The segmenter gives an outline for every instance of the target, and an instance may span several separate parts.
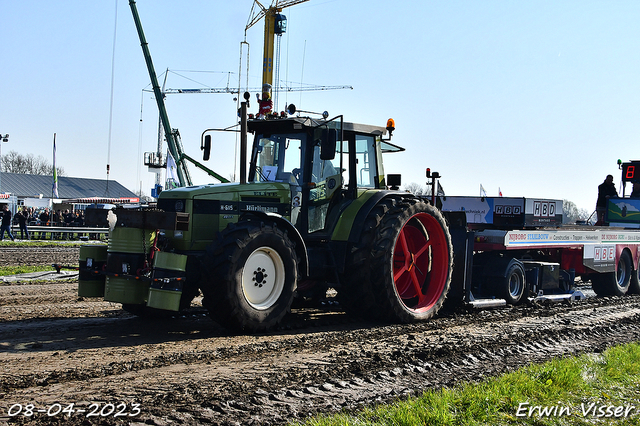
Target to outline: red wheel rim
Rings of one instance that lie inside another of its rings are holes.
[[[393,277],[397,293],[406,307],[417,313],[429,311],[437,302],[445,289],[449,273],[449,245],[441,224],[434,216],[426,213],[418,213],[410,218],[401,229],[396,242],[393,255]]]

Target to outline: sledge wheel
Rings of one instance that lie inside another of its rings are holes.
[[[514,269],[514,270],[510,272],[509,276],[506,278],[508,282],[508,289],[510,298],[512,299],[514,304],[519,302],[521,300],[524,290],[524,283],[523,274],[518,270]]]
[[[640,294],[640,266],[639,264],[637,269],[632,270],[632,272],[629,289],[628,292],[630,294]]]
[[[628,292],[632,278],[633,267],[632,266],[632,259],[630,253],[626,250],[621,253],[617,267],[616,272],[612,272],[596,274],[591,277],[592,287],[598,296],[620,296],[624,295]]]
[[[513,260],[509,266],[503,283],[503,297],[510,305],[516,305],[525,300],[525,291],[526,287],[524,270],[520,263]]]

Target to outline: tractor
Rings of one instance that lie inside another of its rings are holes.
[[[241,162],[248,165],[248,173],[241,167],[240,182],[183,187],[161,191],[155,209],[115,209],[110,215],[112,228],[103,266],[105,300],[122,303],[125,310],[141,315],[185,309],[200,292],[203,296],[202,303],[216,322],[235,331],[251,333],[273,330],[290,310],[295,298],[309,300],[321,298],[333,288],[341,305],[349,314],[370,319],[406,323],[425,320],[434,316],[443,304],[450,286],[453,266],[453,249],[448,226],[441,212],[427,201],[398,190],[400,175],[384,175],[383,155],[404,150],[390,141],[395,124],[390,118],[386,128],[346,122],[341,115],[333,118],[282,114],[256,119],[246,116],[246,103],[242,103],[241,124],[242,142],[253,134],[253,145],[245,145]],[[91,271],[95,259],[81,253],[81,268]],[[211,134],[201,144],[207,159],[211,146]]]

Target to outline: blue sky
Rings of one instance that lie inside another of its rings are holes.
[[[404,182],[426,183],[425,168],[441,172],[443,189],[450,195],[478,195],[481,183],[489,195],[517,196],[567,199],[592,212],[598,186],[609,173],[619,179],[616,160],[639,159],[640,111],[640,1],[441,1],[397,2],[353,0],[311,0],[284,10],[289,27],[281,42],[281,79],[315,85],[352,85],[354,90],[300,92],[280,97],[280,110],[288,101],[305,110],[344,114],[346,120],[384,126],[390,116],[397,122],[393,141],[406,148],[406,152],[388,156],[385,166],[387,173],[402,173]],[[149,88],[149,79],[127,0],[1,2],[3,10],[0,133],[10,133],[10,142],[2,144],[2,153],[12,150],[51,158],[53,134],[57,132],[57,162],[70,177],[105,178],[109,155],[110,177],[133,190],[149,193],[155,177],[142,166],[142,152],[157,149],[157,109]],[[253,0],[221,1],[137,0],[137,5],[158,76],[170,68],[167,88],[221,87],[237,86],[241,43]],[[231,94],[167,95],[166,103],[172,127],[179,128],[186,153],[201,159],[199,137],[204,129],[230,126],[235,120],[236,104]],[[263,30],[261,21],[246,33],[250,45],[249,86],[260,86]],[[215,140],[216,153],[207,165],[226,177],[234,172],[234,141]],[[112,51],[117,10],[113,114],[109,144]],[[195,183],[211,182],[207,176],[192,168]]]

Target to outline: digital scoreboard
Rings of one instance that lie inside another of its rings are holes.
[[[635,183],[640,181],[640,161],[634,161],[622,164],[622,180],[624,183],[629,182]]]

